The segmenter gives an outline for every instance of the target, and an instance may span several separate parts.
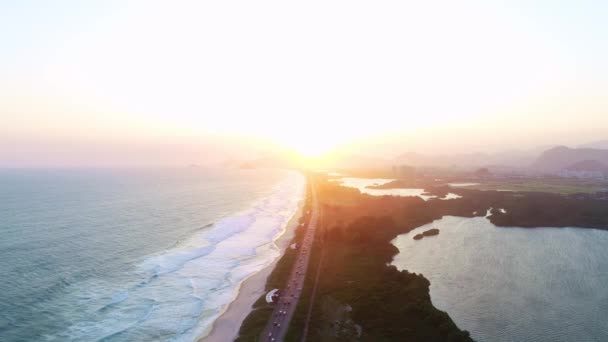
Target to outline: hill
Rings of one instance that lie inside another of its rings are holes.
[[[531,166],[537,170],[547,172],[555,172],[575,164],[583,162],[589,163],[593,161],[605,164],[608,164],[608,150],[604,149],[580,148],[569,148],[564,146],[560,146],[548,150],[542,153]]]
[[[394,164],[405,164],[420,167],[433,167],[452,168],[464,170],[471,169],[493,165],[507,166],[511,168],[517,168],[529,165],[539,154],[537,151],[525,151],[514,150],[495,153],[442,154],[434,155],[411,152],[404,153],[395,158]]]

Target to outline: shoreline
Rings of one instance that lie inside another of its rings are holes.
[[[241,282],[237,288],[237,294],[233,301],[229,303],[225,309],[212,324],[210,329],[206,335],[199,336],[196,340],[198,342],[221,342],[234,341],[238,336],[240,327],[245,318],[249,315],[255,302],[267,292],[265,290],[267,279],[274,269],[277,263],[283,256],[289,246],[289,242],[295,237],[295,230],[303,213],[304,206],[306,202],[306,192],[304,192],[304,196],[298,204],[298,208],[286,225],[285,231],[273,241],[281,251],[278,257],[271,263],[256,273],[253,274]]]
[[[506,229],[495,225],[486,217],[467,217],[446,215],[439,219],[397,236],[390,243],[400,251],[393,258],[390,264],[400,270],[424,275],[430,282],[429,292],[432,304],[441,311],[447,312],[458,326],[469,331],[474,339],[485,341],[503,340],[507,337],[515,341],[522,341],[531,336],[550,336],[543,328],[550,325],[550,319],[534,319],[543,316],[543,310],[549,310],[557,317],[569,317],[569,306],[582,304],[572,326],[583,326],[585,322],[593,322],[594,311],[585,309],[593,306],[593,302],[601,301],[602,286],[594,281],[594,275],[604,269],[605,254],[602,248],[608,240],[608,232],[597,229],[580,229],[576,227],[546,227],[538,228],[510,227]],[[593,324],[586,329],[577,331],[553,326],[549,340],[555,340],[555,336],[566,336],[564,340],[608,340],[598,336],[602,331],[601,326]],[[421,245],[411,239],[411,235],[424,231],[431,227],[437,227],[442,233],[436,238],[444,240]],[[499,265],[500,271],[495,271],[496,267],[468,264],[465,260],[484,260],[495,266]],[[502,289],[498,296],[489,289],[494,284],[503,284],[511,281],[512,285]],[[421,258],[428,249],[434,249],[440,245],[446,252],[440,256],[431,254]],[[528,286],[532,283],[542,283],[549,280],[560,279],[549,288]],[[455,247],[463,246],[466,241],[475,241],[475,251]],[[483,279],[472,278],[465,275],[473,270],[483,275]],[[509,299],[522,295],[530,300],[524,302],[514,302]],[[453,271],[452,263],[466,265],[461,270]],[[526,305],[537,301],[545,302],[543,306]],[[491,299],[483,299],[470,295],[478,293]],[[570,302],[562,302],[560,298],[577,298]],[[578,251],[577,246],[585,245],[585,252]],[[508,330],[508,326],[517,326],[517,331]],[[482,318],[477,312],[491,313]],[[529,279],[528,274],[534,274],[534,280]],[[502,262],[517,258],[516,262]],[[586,268],[577,267],[585,262]],[[513,312],[526,312],[523,316]],[[519,265],[529,265],[523,270]],[[453,284],[463,284],[454,288]],[[572,241],[579,241],[572,246]]]

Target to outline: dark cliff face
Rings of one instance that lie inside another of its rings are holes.
[[[540,171],[551,172],[555,172],[568,167],[574,164],[586,161],[594,161],[605,164],[608,163],[608,150],[586,148],[572,149],[564,146],[560,146],[548,150],[542,153],[536,161],[532,165],[533,168]]]

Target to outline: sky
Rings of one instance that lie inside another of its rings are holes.
[[[227,160],[250,158],[286,148],[310,156],[335,151],[393,156],[408,151],[432,153],[488,152],[558,144],[575,145],[608,138],[608,3],[604,1],[305,1],[80,1],[0,1],[0,166],[133,166],[220,163]]]

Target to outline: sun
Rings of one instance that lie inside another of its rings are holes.
[[[332,149],[332,146],[320,140],[313,138],[302,141],[299,141],[294,143],[291,147],[298,153],[304,157],[318,157],[328,152]]]
[[[280,140],[281,145],[293,151],[302,157],[307,158],[316,158],[321,157],[335,149],[338,144],[338,140],[335,136],[324,134],[317,130],[307,130],[303,132],[292,132],[287,136],[283,136]]]

